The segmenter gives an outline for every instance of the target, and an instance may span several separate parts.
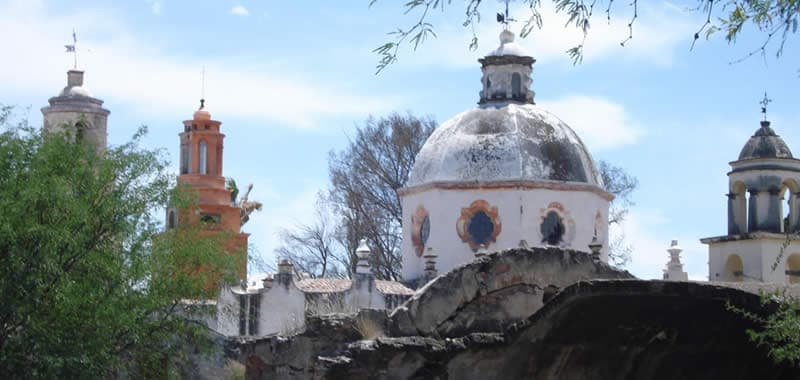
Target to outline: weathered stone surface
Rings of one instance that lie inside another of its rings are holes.
[[[634,278],[631,274],[594,260],[586,253],[571,250],[533,248],[507,250],[491,254],[464,265],[432,280],[400,308],[391,313],[391,331],[397,335],[412,335],[457,337],[473,332],[499,332],[509,325],[530,316],[543,305],[544,288],[561,288],[582,280],[605,278]]]
[[[318,360],[319,356],[336,356],[338,352],[346,348],[347,343],[361,340],[366,326],[372,331],[377,329],[383,332],[387,330],[387,316],[384,310],[363,309],[357,314],[336,314],[308,317],[305,332],[291,336],[272,336],[253,339],[241,338],[232,338],[227,342],[228,346],[235,347],[230,354],[246,366],[246,378],[251,379],[307,379],[321,377]]]
[[[800,377],[800,370],[775,365],[746,337],[745,329],[757,327],[741,316],[726,309],[727,302],[747,310],[765,312],[757,295],[729,287],[698,283],[626,280],[580,282],[565,289],[533,316],[509,329],[504,336],[485,334],[478,334],[483,340],[472,339],[476,334],[457,339],[403,338],[394,340],[389,344],[380,341],[348,347],[347,356],[351,359],[330,363],[326,377],[331,378],[394,379],[440,378],[475,379],[499,378],[572,379],[749,379],[753,378],[792,379]]]
[[[384,311],[364,311],[359,315],[339,315],[310,318],[307,331],[293,337],[272,337],[238,343],[237,360],[246,365],[249,379],[512,379],[523,378],[550,379],[665,379],[754,378],[787,379],[800,377],[800,370],[775,365],[746,337],[745,329],[758,327],[725,307],[727,303],[755,313],[766,313],[772,306],[762,306],[756,289],[708,283],[645,281],[630,279],[631,275],[592,260],[586,253],[556,249],[508,250],[469,263],[433,280],[387,318]]]

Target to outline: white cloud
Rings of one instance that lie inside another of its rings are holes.
[[[245,16],[249,15],[249,13],[248,9],[241,5],[235,5],[230,11],[231,14],[238,16]]]
[[[397,105],[397,100],[390,97],[379,98],[350,91],[345,83],[338,84],[309,78],[307,73],[290,71],[272,72],[260,65],[240,62],[259,62],[255,59],[232,62],[210,56],[201,63],[196,58],[177,56],[155,44],[141,40],[120,21],[107,13],[84,10],[69,14],[48,14],[43,2],[33,0],[21,1],[0,5],[0,35],[26,37],[7,40],[3,51],[14,60],[6,60],[0,74],[1,91],[8,94],[25,93],[41,94],[43,98],[56,94],[65,83],[65,69],[72,66],[72,57],[64,54],[61,46],[67,43],[73,25],[93,25],[90,30],[78,31],[79,66],[86,70],[86,85],[98,96],[106,100],[124,104],[147,114],[164,113],[173,116],[175,112],[190,114],[195,108],[199,96],[202,64],[206,67],[206,96],[211,113],[221,119],[236,117],[265,121],[277,121],[298,127],[312,127],[320,116],[355,115],[384,112]]]
[[[159,0],[146,0],[146,3],[149,4],[152,12],[157,15],[160,15],[162,11],[162,2]]]
[[[580,95],[571,95],[566,97],[550,101],[542,101],[541,105],[555,114],[573,128],[591,150],[595,151],[614,148],[635,143],[643,134],[642,128],[628,117],[622,105],[615,103],[603,98]]]
[[[707,248],[700,243],[697,236],[677,236],[670,233],[672,221],[664,215],[662,211],[655,209],[632,209],[620,227],[611,229],[612,238],[623,232],[627,244],[632,247],[631,261],[626,268],[639,278],[646,279],[660,279],[669,259],[669,255],[666,250],[669,246],[672,239],[677,239],[683,251],[681,255],[684,271],[690,274],[690,279],[700,281],[706,281],[706,276],[700,273],[707,273],[707,267],[704,266]]]
[[[660,65],[671,65],[673,49],[681,42],[690,43],[696,25],[690,24],[685,11],[663,4],[645,4],[639,3],[639,16],[634,24],[633,37],[623,48],[620,44],[628,36],[629,8],[620,7],[612,15],[611,22],[606,22],[605,15],[598,12],[594,15],[589,33],[584,45],[584,63],[607,59],[644,61]],[[474,66],[477,59],[498,46],[499,28],[492,17],[485,17],[492,14],[488,6],[482,10],[484,18],[475,28],[479,44],[477,51],[470,51],[468,47],[473,33],[459,23],[435,22],[437,37],[425,41],[415,53],[407,49],[401,53],[400,60],[414,64],[460,66]],[[582,32],[572,25],[565,27],[568,18],[563,12],[556,14],[552,2],[542,2],[541,12],[543,21],[543,29],[535,29],[525,38],[517,38],[517,42],[540,62],[571,62],[565,51],[580,44],[583,37]],[[521,22],[513,24],[512,29],[517,35],[530,12],[523,4],[511,11]]]

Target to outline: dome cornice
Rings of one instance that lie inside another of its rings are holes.
[[[525,180],[508,180],[504,181],[480,182],[442,181],[413,186],[406,187],[396,190],[400,196],[412,195],[435,189],[440,190],[526,190],[541,189],[561,191],[568,191],[591,192],[596,194],[607,201],[612,201],[615,196],[596,185],[580,183],[549,181]]]

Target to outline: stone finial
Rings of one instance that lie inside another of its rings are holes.
[[[591,255],[593,259],[599,260],[603,246],[603,244],[599,242],[595,233],[595,236],[593,236],[592,240],[588,246],[591,252]]]
[[[287,259],[281,259],[278,265],[278,272],[275,276],[276,282],[282,285],[288,289],[289,284],[293,281],[294,271],[293,264]]]
[[[478,258],[486,256],[488,254],[488,250],[485,244],[480,244],[479,248],[478,249],[475,254],[475,257]]]
[[[272,275],[267,275],[262,281],[264,290],[265,289],[268,290],[272,288],[274,279]]]
[[[281,274],[291,274],[293,271],[293,264],[287,259],[281,259],[278,265],[278,272]]]
[[[356,255],[358,259],[356,270],[356,274],[371,274],[371,267],[369,262],[369,258],[371,254],[371,250],[367,244],[366,239],[361,239],[358,247],[356,250]]]
[[[688,274],[683,271],[682,264],[680,260],[680,253],[684,250],[678,245],[678,241],[673,239],[667,251],[670,255],[670,260],[667,264],[667,267],[664,271],[663,278],[664,280],[683,281],[688,281]]]
[[[423,257],[425,264],[425,270],[424,268],[425,277],[429,280],[437,276],[438,272],[436,268],[436,263],[437,255],[433,251],[432,247],[428,247],[426,253]]]

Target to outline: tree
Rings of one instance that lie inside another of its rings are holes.
[[[169,173],[161,152],[142,149],[139,145],[145,133],[143,128],[126,144],[99,153],[90,145],[70,143],[72,137],[60,134],[44,134],[22,121],[13,124],[12,108],[3,105],[0,112],[0,378],[99,378],[125,374],[131,377],[163,377],[168,369],[180,363],[179,341],[192,336],[202,344],[203,328],[181,317],[185,311],[183,299],[201,299],[207,296],[210,276],[233,270],[231,255],[219,255],[220,243],[198,228],[187,226],[165,231],[157,212],[170,202],[180,205],[190,205],[191,199],[185,192],[174,187],[174,176]]]
[[[327,196],[318,196],[317,210],[331,209],[332,213],[318,212],[312,224],[300,224],[294,229],[281,231],[282,244],[275,252],[280,256],[290,258],[303,270],[315,276],[323,276],[333,268],[337,269],[334,274],[352,274],[355,268],[355,251],[361,238],[366,238],[372,250],[374,271],[379,278],[397,280],[401,278],[401,266],[400,245],[402,237],[402,210],[397,190],[404,186],[419,151],[437,125],[431,118],[420,119],[411,115],[392,114],[384,118],[368,118],[364,125],[357,127],[355,136],[344,150],[331,153],[329,161],[331,184]],[[607,190],[616,196],[609,214],[609,223],[616,226],[623,221],[632,203],[631,196],[639,182],[621,168],[600,161],[599,169]],[[630,260],[630,250],[622,237],[610,243],[609,257],[614,264],[623,266]]]
[[[634,204],[632,200],[632,194],[638,185],[638,180],[634,177],[628,174],[621,168],[610,164],[601,160],[599,163],[599,170],[607,192],[612,193],[615,197],[610,206],[609,213],[609,228],[620,227],[628,213],[630,208]],[[625,266],[630,260],[631,247],[625,243],[624,235],[624,231],[621,231],[614,240],[609,241],[609,259],[614,265],[621,266]]]
[[[409,114],[404,116],[396,113],[378,119],[369,117],[363,126],[358,127],[355,136],[343,151],[329,154],[329,172],[331,183],[328,199],[339,218],[339,233],[340,239],[347,252],[354,252],[361,238],[367,239],[372,251],[372,268],[377,277],[382,279],[399,280],[401,276],[400,244],[402,237],[402,209],[397,190],[403,187],[413,166],[417,154],[436,126],[436,122],[429,118],[418,118]]]
[[[777,35],[778,39],[775,55],[779,57],[790,34],[796,34],[800,15],[800,1],[794,0],[694,0],[688,2],[687,7],[703,14],[705,21],[693,35],[686,38],[693,40],[692,45],[703,35],[708,38],[719,32],[724,33],[726,41],[733,44],[748,24],[764,35],[762,44],[746,55],[743,59],[758,53],[765,55],[770,44]],[[391,40],[374,49],[380,57],[377,67],[378,73],[396,61],[401,46],[410,42],[414,50],[429,37],[436,37],[435,28],[429,18],[430,11],[437,10],[443,13],[455,9],[464,11],[463,27],[472,29],[473,36],[468,48],[476,49],[479,42],[473,27],[481,20],[482,0],[464,0],[464,7],[452,6],[451,1],[433,0],[413,0],[405,3],[405,14],[413,14],[416,20],[409,26],[389,33]],[[552,0],[556,13],[565,15],[567,19],[565,27],[575,27],[583,33],[583,39],[575,46],[567,48],[566,52],[576,64],[582,60],[584,45],[592,24],[599,16],[604,23],[617,16],[614,6],[621,4],[614,0]],[[542,0],[522,0],[521,2],[529,12],[523,19],[520,36],[525,38],[536,29],[541,29],[544,21],[541,12]],[[634,0],[622,4],[627,12],[624,16],[628,22],[628,34],[620,37],[620,45],[624,46],[634,35],[634,27],[639,15],[639,0]],[[370,0],[371,7],[379,0]],[[493,13],[497,9],[493,8],[488,11]],[[603,15],[596,15],[598,9]],[[498,21],[504,16],[498,14]]]
[[[337,236],[337,228],[336,221],[331,214],[330,205],[319,193],[316,205],[315,219],[309,224],[299,224],[293,229],[281,229],[279,233],[281,244],[275,251],[277,255],[291,261],[296,272],[306,274],[313,278],[336,277],[343,277],[353,271],[352,265],[353,261],[350,254],[341,245],[342,240]]]

